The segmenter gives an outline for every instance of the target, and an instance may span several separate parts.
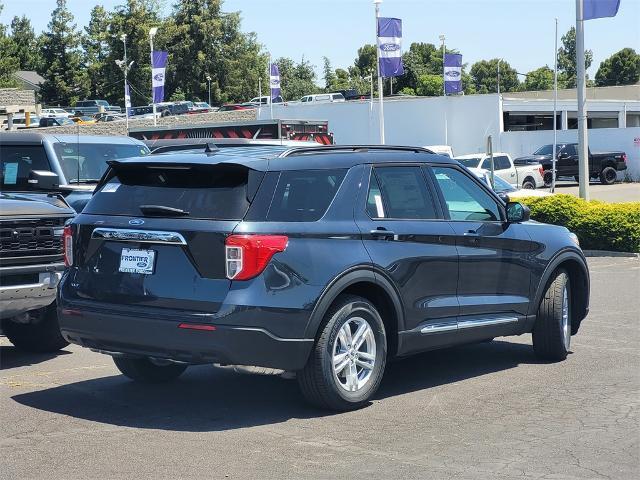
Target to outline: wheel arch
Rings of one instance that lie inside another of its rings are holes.
[[[533,306],[535,310],[533,314],[537,312],[538,307],[547,288],[552,279],[554,273],[559,269],[564,269],[568,272],[571,288],[572,324],[572,334],[577,333],[581,322],[587,315],[589,310],[589,299],[590,281],[588,268],[583,256],[574,251],[564,251],[552,259],[547,266],[542,276],[537,289]]]
[[[398,332],[404,330],[404,316],[401,302],[398,293],[389,281],[375,273],[369,265],[366,268],[357,268],[346,271],[329,284],[323,291],[312,312],[305,331],[305,338],[316,338],[319,333],[319,328],[327,311],[340,295],[350,294],[362,297],[370,301],[378,310],[384,323],[387,336],[389,356],[395,356],[398,348]]]
[[[533,184],[535,190],[536,187],[537,189],[537,184],[535,179],[532,175],[528,175],[522,180],[522,184],[520,185],[524,186],[525,183],[529,182]]]

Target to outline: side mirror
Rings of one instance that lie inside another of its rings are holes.
[[[528,221],[530,218],[530,209],[526,206],[518,202],[508,202],[506,207],[507,217],[507,221],[510,223],[518,223]]]
[[[31,170],[28,181],[28,183],[31,189],[37,190],[54,191],[58,189],[60,180],[58,175],[54,172],[43,170]]]

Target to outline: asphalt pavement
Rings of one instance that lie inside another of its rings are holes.
[[[528,335],[419,355],[390,364],[378,394],[370,406],[355,412],[336,414],[317,411],[305,405],[294,381],[272,376],[247,375],[211,366],[192,367],[174,384],[142,387],[119,376],[110,358],[74,346],[57,355],[35,355],[18,352],[3,338],[0,344],[0,479],[48,478],[80,479],[153,478],[294,479],[309,478],[409,479],[413,478],[640,479],[640,262],[638,258],[589,258],[592,280],[591,312],[572,342],[572,354],[562,363],[541,363],[534,357]]]
[[[603,185],[598,182],[591,182],[589,187],[590,193],[590,199],[594,200],[598,200],[615,203],[626,202],[640,202],[640,183],[619,183],[612,185]],[[563,181],[559,181],[556,187],[556,193],[579,196],[579,188],[577,182]]]

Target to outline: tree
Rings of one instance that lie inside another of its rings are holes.
[[[110,34],[110,15],[102,6],[98,5],[91,10],[89,25],[85,27],[85,33],[82,38],[81,42],[84,50],[83,65],[87,71],[90,81],[90,96],[94,98],[104,98],[107,92],[105,87],[108,70],[106,64],[109,53],[108,45],[108,41]]]
[[[282,95],[284,99],[292,100],[296,100],[305,95],[317,93],[319,89],[315,83],[316,76],[313,65],[303,59],[297,65],[291,58],[280,58],[275,62],[278,66],[280,74]]]
[[[51,21],[48,25],[48,31],[44,33],[43,46],[43,71],[45,80],[40,92],[46,102],[67,105],[74,104],[78,99],[86,97],[89,91],[89,84],[87,74],[82,68],[80,45],[80,36],[73,21],[74,17],[67,8],[65,0],[57,0],[57,7],[53,12]]]
[[[552,69],[545,65],[545,66],[539,68],[528,73],[523,85],[523,90],[526,91],[549,90],[553,89],[554,78],[554,74]]]
[[[377,79],[377,55],[376,46],[369,44],[367,44],[358,49],[357,55],[354,64],[360,76],[364,77],[373,74],[374,76],[374,80]]]
[[[19,84],[17,80],[13,77],[14,72],[19,69],[19,60],[13,55],[14,47],[12,39],[6,35],[6,27],[0,22],[0,88],[6,88],[17,87]],[[0,14],[4,8],[2,2],[0,0]]]
[[[422,96],[439,96],[443,94],[444,80],[443,75],[433,74],[424,74],[419,77],[417,87],[415,90],[416,94]]]
[[[333,86],[336,82],[336,78],[337,70],[335,73],[332,69],[330,61],[328,57],[324,56],[323,59],[323,78],[325,82],[325,88],[328,92],[333,90]],[[343,72],[347,73],[348,78],[348,73],[342,69]]]
[[[640,79],[640,56],[633,48],[624,48],[603,61],[600,65],[595,77],[596,86],[631,85],[637,83]]]
[[[576,38],[575,27],[571,27],[569,31],[561,37],[562,46],[558,50],[558,58],[559,82],[563,88],[576,88],[577,67],[576,52],[577,54],[576,43]],[[590,67],[593,58],[593,54],[591,50],[585,50],[585,71]]]
[[[12,19],[11,26],[11,37],[13,44],[13,56],[17,58],[19,63],[20,70],[29,70],[40,71],[42,64],[42,57],[40,51],[40,45],[29,20],[26,16],[18,17],[17,16]]]
[[[517,72],[505,60],[495,59],[478,61],[471,67],[470,74],[477,93],[496,93],[498,84],[498,63],[500,66],[500,92],[515,91],[519,85],[519,81],[517,77]]]

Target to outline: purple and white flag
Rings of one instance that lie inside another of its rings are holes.
[[[125,85],[125,110],[127,117],[131,116],[131,105],[130,88],[127,82]]]
[[[380,77],[391,77],[400,76],[404,74],[401,49],[402,33],[402,20],[395,18],[391,18],[379,17],[377,27],[377,37],[380,61],[379,70]]]
[[[462,54],[445,54],[444,63],[444,72],[445,94],[454,94],[462,92]]]
[[[583,0],[583,12],[584,20],[597,19],[597,18],[612,17],[616,16],[620,5],[620,0]]]
[[[152,82],[153,102],[154,104],[163,102],[164,97],[165,74],[168,52],[164,51],[154,51],[152,55]]]
[[[271,101],[276,101],[281,96],[281,92],[280,77],[278,66],[273,62],[270,66],[270,83]]]

